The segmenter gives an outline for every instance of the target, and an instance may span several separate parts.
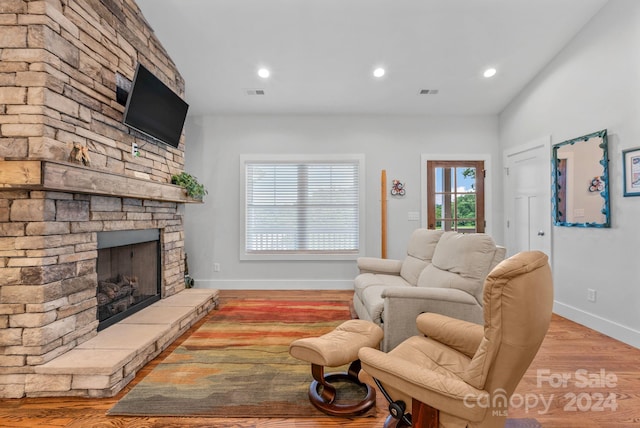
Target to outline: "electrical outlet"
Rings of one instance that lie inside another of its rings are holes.
[[[131,149],[131,153],[133,157],[137,157],[140,155],[138,146],[136,143],[132,143]]]
[[[587,300],[591,302],[596,302],[596,290],[592,289],[588,289],[587,292]]]
[[[215,263],[214,262],[213,267],[214,272],[220,272],[220,265],[219,263]]]

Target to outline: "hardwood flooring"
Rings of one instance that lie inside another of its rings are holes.
[[[544,427],[575,428],[604,427],[640,427],[640,350],[629,346],[560,317],[554,316],[547,336],[537,356],[516,391],[509,413],[509,418],[535,418]],[[374,418],[360,418],[352,420],[337,418],[309,418],[293,419],[271,418],[199,418],[155,417],[113,417],[104,415],[117,401],[205,321],[201,321],[189,330],[153,361],[146,365],[129,385],[115,397],[106,399],[60,398],[0,399],[0,427],[81,428],[91,427],[102,428],[123,427],[134,428],[167,427],[282,428],[317,428],[332,427],[365,428],[382,427],[387,414],[387,405],[382,396],[378,394],[378,416]],[[350,299],[352,291],[238,291],[222,290],[220,297],[221,306],[230,299],[257,298]]]

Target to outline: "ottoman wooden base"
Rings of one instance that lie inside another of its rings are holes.
[[[360,382],[357,376],[360,369],[360,360],[352,362],[347,372],[324,374],[324,367],[318,365],[312,364],[312,373],[314,380],[311,384],[309,390],[309,398],[312,404],[317,408],[327,414],[335,416],[351,416],[361,414],[375,406],[376,398],[376,391],[368,385]],[[336,401],[337,390],[333,385],[339,382],[349,382],[359,386],[366,391],[365,397],[359,402],[350,404],[343,404]]]
[[[383,335],[381,328],[371,322],[360,320],[349,320],[337,327],[331,332],[319,337],[299,339],[291,343],[289,350],[290,354],[294,357],[311,363],[312,375],[314,379],[309,388],[309,399],[315,407],[327,414],[335,416],[351,416],[361,414],[375,406],[376,399],[375,390],[368,385],[360,382],[357,377],[360,370],[360,362],[357,357],[358,350],[363,347],[378,347]],[[340,382],[347,382],[355,384],[363,390],[365,396],[361,401],[354,403],[339,403],[336,399],[337,392],[334,384]],[[348,372],[324,374],[324,366],[335,367],[339,366],[350,363]]]

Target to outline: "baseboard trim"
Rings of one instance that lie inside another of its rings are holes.
[[[272,280],[260,279],[255,280],[251,279],[195,279],[195,288],[226,289],[255,290],[353,290],[353,280],[329,280],[297,279],[293,280],[287,279]]]
[[[554,300],[554,311],[556,314],[618,340],[636,348],[640,349],[640,331],[631,328],[615,322],[563,303]]]

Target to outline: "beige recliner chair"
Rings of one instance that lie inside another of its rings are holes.
[[[366,383],[374,384],[376,378],[393,400],[390,410],[392,415],[401,413],[402,401],[406,403],[407,411],[413,415],[413,426],[456,427],[503,427],[507,416],[509,399],[535,356],[546,334],[551,319],[553,299],[553,284],[547,256],[540,251],[530,251],[517,254],[497,265],[486,278],[483,292],[484,326],[431,313],[422,314],[417,319],[417,327],[424,335],[409,338],[387,354],[372,348],[362,348],[358,353],[363,367],[359,377]],[[385,426],[403,427],[408,425],[400,419],[393,426],[391,418]],[[424,421],[433,417],[440,420],[433,425],[425,425]]]

